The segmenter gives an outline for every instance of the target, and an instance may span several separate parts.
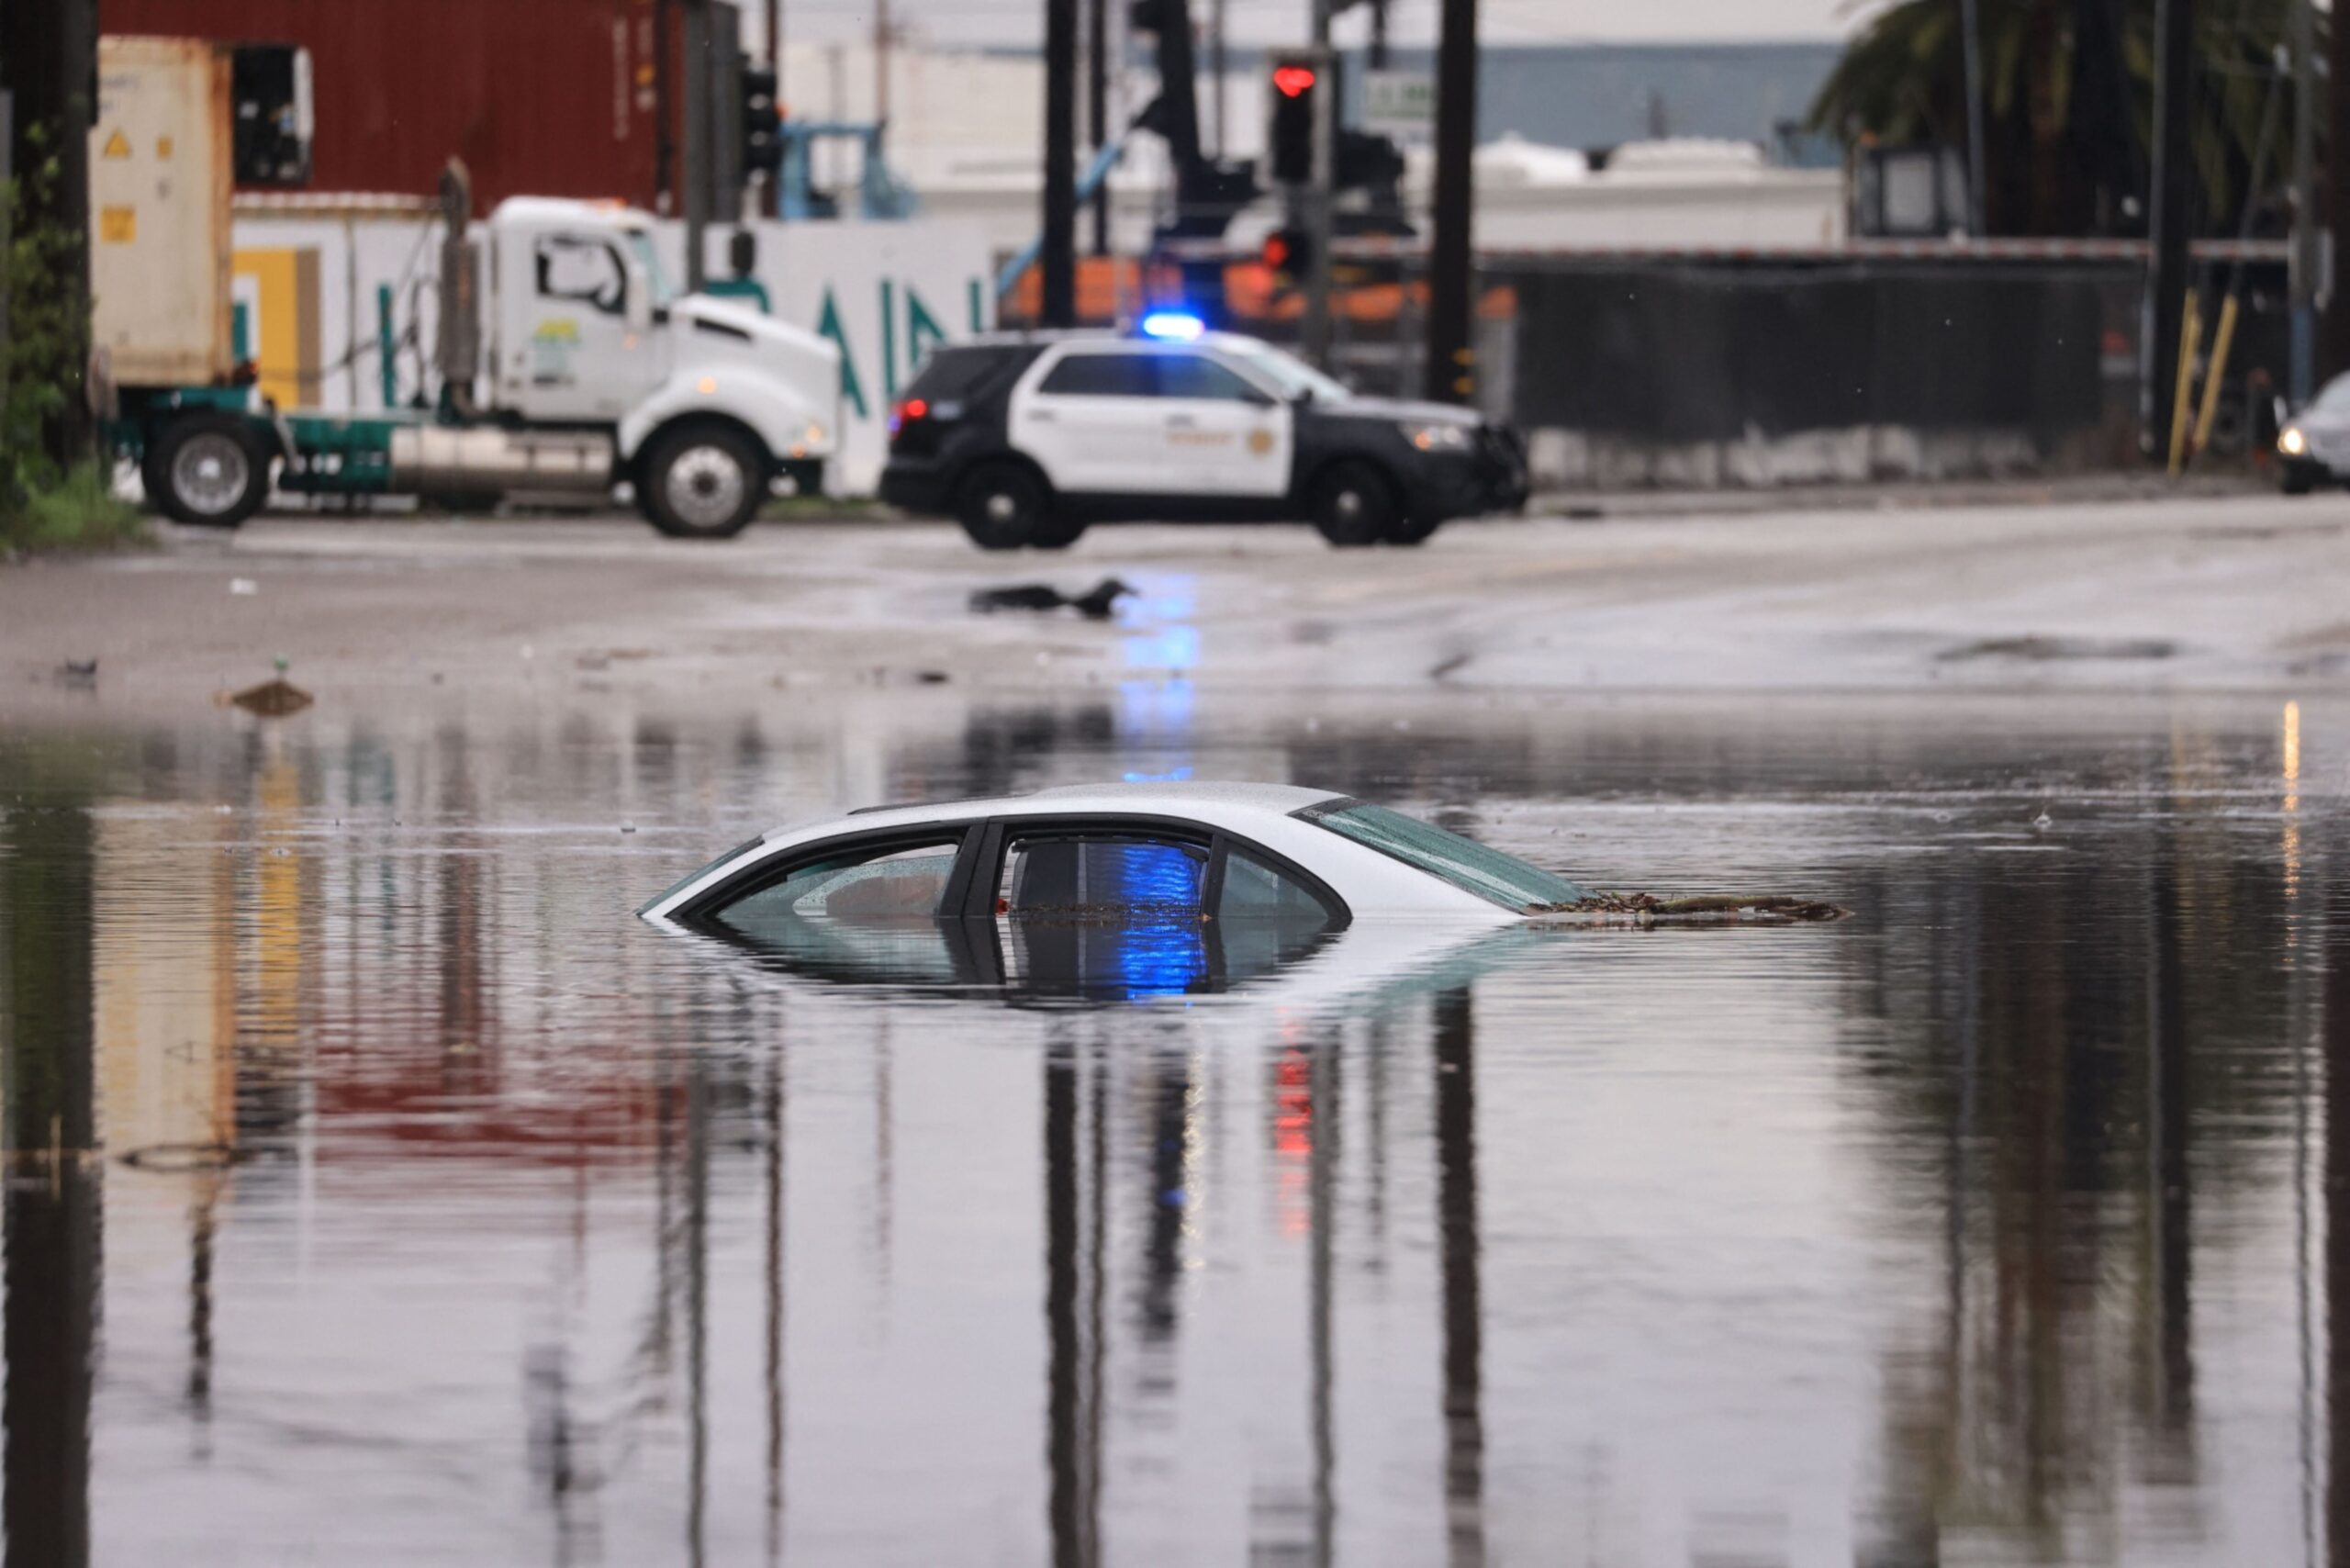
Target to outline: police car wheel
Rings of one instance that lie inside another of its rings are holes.
[[[1052,542],[1065,527],[1052,519],[1048,495],[1042,482],[1027,468],[1009,462],[985,465],[966,479],[958,494],[957,517],[970,539],[984,551],[1010,551],[1032,545],[1060,547]],[[1073,532],[1061,543],[1074,541]]]
[[[1403,517],[1398,519],[1387,536],[1387,543],[1403,546],[1416,546],[1422,543],[1441,526],[1443,519],[1424,519],[1413,517]]]
[[[1033,542],[1037,548],[1057,550],[1069,548],[1086,531],[1086,522],[1056,515],[1047,517]]]
[[[1388,538],[1402,520],[1391,484],[1376,467],[1358,460],[1337,463],[1318,480],[1314,492],[1313,516],[1315,528],[1332,546],[1343,548],[1367,547]]]

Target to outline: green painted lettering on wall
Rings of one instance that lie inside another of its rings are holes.
[[[906,286],[908,357],[910,366],[919,366],[929,343],[946,342],[949,334],[917,295],[910,282]]]
[[[868,417],[867,406],[855,365],[855,357],[841,319],[836,301],[829,286],[824,292],[817,331],[834,343],[840,354],[841,395],[858,420]]]
[[[986,330],[983,310],[982,281],[974,276],[968,282],[967,296],[970,331],[977,333]]]
[[[897,395],[896,339],[893,282],[885,277],[879,283],[879,316],[882,339],[882,364],[886,401],[894,406]]]

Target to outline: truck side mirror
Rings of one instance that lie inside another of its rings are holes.
[[[632,257],[625,263],[626,279],[625,319],[629,331],[641,333],[649,330],[653,324],[652,281],[648,272],[642,263]]]

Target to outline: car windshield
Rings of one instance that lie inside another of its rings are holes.
[[[652,302],[655,308],[666,308],[675,301],[677,293],[649,233],[640,230],[629,230],[625,237],[632,256],[643,269],[649,280]]]
[[[1382,807],[1344,798],[1317,802],[1292,814],[1376,850],[1494,903],[1519,912],[1579,903],[1591,896],[1587,889],[1519,859],[1458,834]]]
[[[1346,401],[1353,394],[1341,383],[1285,353],[1261,342],[1242,340],[1218,342],[1215,346],[1276,383],[1284,398],[1292,398],[1308,393],[1315,401]]]

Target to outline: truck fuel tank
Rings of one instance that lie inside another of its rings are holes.
[[[588,431],[518,431],[489,427],[409,425],[393,429],[389,447],[392,490],[423,493],[476,490],[504,492],[545,491],[605,492],[613,484],[613,443],[609,434]]]

